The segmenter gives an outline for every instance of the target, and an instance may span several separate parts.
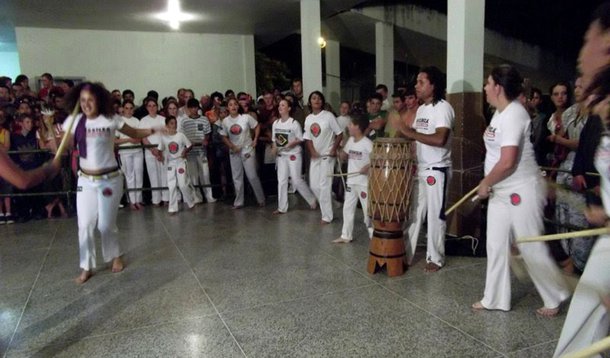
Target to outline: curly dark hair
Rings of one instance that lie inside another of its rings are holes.
[[[425,73],[430,83],[434,86],[433,97],[433,104],[435,104],[441,100],[446,98],[445,97],[446,81],[445,76],[440,69],[434,66],[428,66],[420,69],[419,73]]]
[[[83,82],[72,88],[65,98],[67,109],[71,109],[76,107],[79,104],[81,92],[85,90],[90,92],[95,97],[98,114],[109,118],[113,118],[114,112],[111,94],[102,83],[96,82]],[[79,105],[78,113],[82,113],[82,110]]]
[[[318,90],[311,92],[308,98],[308,102],[307,105],[309,108],[310,112],[312,111],[311,106],[311,100],[314,94],[321,98],[322,103],[321,110],[324,110],[326,105],[325,98],[325,97],[321,91],[316,91]]]

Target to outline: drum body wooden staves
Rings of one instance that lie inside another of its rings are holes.
[[[378,138],[374,142],[369,173],[369,194],[368,213],[373,222],[374,231],[369,248],[368,272],[374,274],[385,266],[388,276],[398,276],[404,273],[406,266],[406,255],[403,231],[403,227],[408,219],[409,207],[409,199],[411,194],[414,163],[414,141],[398,138]]]

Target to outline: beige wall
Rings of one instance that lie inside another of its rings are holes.
[[[116,88],[123,90],[129,88],[135,92],[137,100],[141,100],[149,89],[156,89],[162,98],[169,95],[175,95],[178,87],[193,88],[197,97],[215,90],[225,91],[228,87],[236,91],[244,90],[254,94],[256,88],[255,81],[254,35],[195,34],[61,29],[16,27],[17,46],[19,54],[21,72],[33,78],[47,72],[59,77],[84,77],[88,80],[103,82],[109,90]]]

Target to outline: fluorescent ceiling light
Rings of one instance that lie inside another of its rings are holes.
[[[160,13],[155,16],[158,19],[163,21],[168,22],[169,26],[174,30],[178,30],[180,27],[180,23],[195,20],[197,16],[187,13],[181,12],[179,0],[168,0],[168,9],[166,12]]]

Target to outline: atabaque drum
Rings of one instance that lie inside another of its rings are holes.
[[[403,226],[408,219],[409,211],[409,200],[412,192],[415,159],[413,147],[415,143],[411,140],[400,138],[377,138],[374,143],[370,159],[368,198],[368,215],[372,218],[374,230],[369,249],[368,272],[372,274],[377,272],[385,266],[388,276],[398,276],[404,273],[406,266],[406,253],[403,232]]]

